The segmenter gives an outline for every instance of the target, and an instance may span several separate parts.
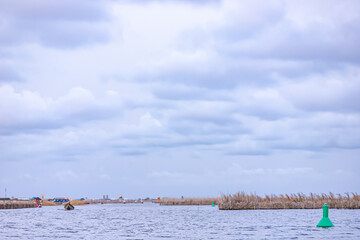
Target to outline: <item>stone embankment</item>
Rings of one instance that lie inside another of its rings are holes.
[[[18,200],[1,200],[0,203],[0,209],[11,209],[28,208],[36,208],[36,204],[34,201]]]

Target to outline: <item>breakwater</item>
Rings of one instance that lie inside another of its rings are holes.
[[[341,209],[360,209],[360,196],[356,193],[345,193],[345,195],[329,193],[330,194],[315,194],[311,193],[308,195],[301,193],[293,194],[277,195],[271,194],[264,197],[257,196],[256,194],[248,194],[244,192],[239,192],[239,193],[227,195],[223,195],[219,200],[219,210],[234,210],[257,209],[315,209],[322,208],[323,204],[327,203],[330,208]]]
[[[36,207],[36,203],[32,201],[20,200],[1,200],[0,203],[0,209],[11,209],[28,208],[34,208]]]

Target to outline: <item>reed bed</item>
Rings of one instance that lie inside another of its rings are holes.
[[[219,199],[217,198],[165,198],[155,202],[160,203],[160,205],[212,205],[213,202],[217,205],[219,201]]]
[[[2,200],[4,201],[0,201],[0,209],[11,209],[28,208],[34,208],[36,207],[36,203],[34,201],[12,200]]]
[[[61,204],[58,204],[52,201],[47,200],[43,200],[42,202],[42,206],[57,206]]]
[[[255,194],[248,194],[244,192],[239,192],[232,195],[222,195],[219,200],[219,210],[234,210],[257,209],[317,209],[322,207],[326,202],[330,208],[343,209],[360,209],[360,196],[356,193],[345,193],[345,195],[329,193],[330,194],[317,194],[311,193],[307,195],[300,193],[295,194],[265,195],[265,197],[261,197]]]
[[[71,200],[70,203],[71,204],[75,206],[84,205],[88,204],[90,203],[83,201],[85,200]]]

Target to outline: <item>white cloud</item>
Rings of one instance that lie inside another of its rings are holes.
[[[312,184],[304,178],[315,179],[323,174],[323,165],[334,174],[339,159],[345,162],[344,174],[339,174],[338,189],[356,186],[355,171],[359,170],[358,155],[360,138],[359,91],[359,3],[355,1],[332,2],[256,1],[182,1],[100,1],[95,3],[87,1],[37,2],[30,4],[17,0],[10,3],[0,3],[0,22],[6,23],[0,31],[0,51],[0,163],[6,167],[0,169],[0,176],[19,176],[17,169],[26,168],[26,174],[44,179],[52,176],[56,179],[83,179],[89,175],[120,185],[126,178],[129,191],[149,191],[167,185],[164,192],[169,191],[171,183],[192,193],[208,187],[207,182],[219,185],[217,191],[245,186],[250,190],[263,187],[293,189],[280,183],[285,175],[293,185],[300,178],[304,179],[304,186],[311,190]],[[43,177],[37,171],[39,163],[46,170],[69,161],[83,170],[56,168]],[[126,175],[122,180],[115,172],[119,169]],[[98,193],[103,189],[95,184]],[[99,170],[99,162],[104,169]]]
[[[162,126],[161,122],[153,117],[152,116],[148,111],[146,114],[140,117],[140,126],[144,128],[160,127]]]
[[[70,89],[67,94],[56,99],[43,97],[39,94],[35,92],[27,90],[16,92],[10,85],[0,86],[0,115],[5,117],[0,118],[0,128],[2,132],[9,133],[18,131],[20,132],[33,129],[51,129],[75,124],[80,121],[84,122],[105,117],[109,115],[118,114],[114,108],[121,106],[121,101],[108,101],[108,99],[96,99],[90,90],[78,87]]]
[[[242,177],[254,175],[268,177],[268,176],[295,175],[299,175],[303,176],[307,174],[314,174],[314,170],[311,168],[301,168],[297,167],[291,168],[244,168],[239,164],[235,163],[225,170],[221,172],[221,175],[227,176],[238,177]]]
[[[360,88],[360,72],[359,68],[352,68],[350,69],[345,69],[340,72],[338,71],[330,71],[324,74],[307,77],[303,79],[296,79],[299,81],[284,86],[281,90],[281,94],[291,101],[298,107],[304,110],[315,111],[327,111],[350,112],[357,112],[360,108],[359,104],[360,100],[359,94]]]

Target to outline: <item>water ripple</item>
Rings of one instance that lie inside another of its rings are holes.
[[[129,239],[221,239],[225,240],[230,239],[360,239],[360,210],[346,210],[330,209],[330,217],[336,227],[323,229],[315,227],[322,216],[322,210],[259,210],[221,211],[210,206],[160,206],[153,204],[106,204],[102,205],[76,206],[75,211],[66,211],[61,207],[45,207],[38,209],[27,209],[5,210],[0,211],[0,239]]]

